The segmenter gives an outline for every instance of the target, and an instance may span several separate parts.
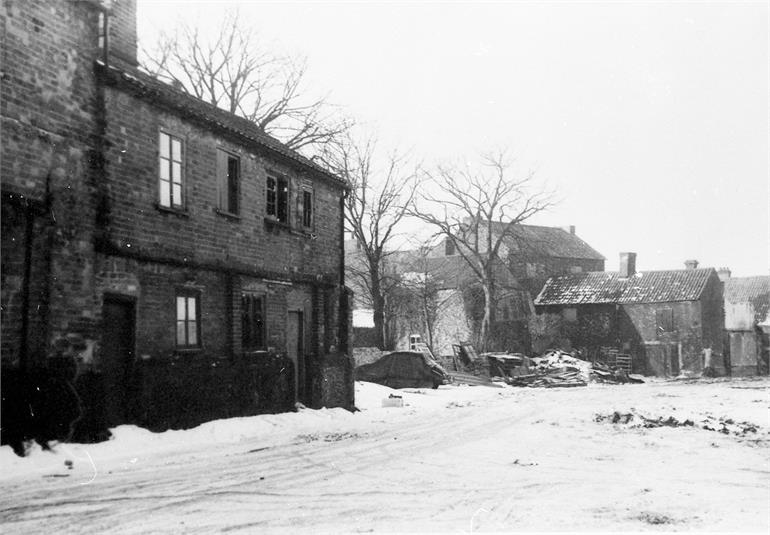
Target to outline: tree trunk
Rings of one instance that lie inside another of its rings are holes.
[[[480,342],[481,352],[492,351],[492,327],[494,323],[496,306],[495,299],[495,289],[492,282],[487,282],[483,287],[485,301],[484,304],[484,315],[481,323],[480,334],[479,338]]]
[[[374,275],[371,280],[371,286],[373,313],[375,336],[374,340],[376,347],[382,350],[386,349],[385,345],[385,300],[383,296],[378,275]]]

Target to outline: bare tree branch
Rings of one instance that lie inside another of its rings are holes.
[[[254,30],[246,24],[236,10],[227,13],[214,37],[205,40],[197,28],[183,25],[171,35],[163,32],[152,50],[142,49],[143,67],[156,77],[179,86],[192,95],[221,108],[249,119],[265,132],[277,138],[293,149],[317,149],[349,129],[352,121],[342,117],[338,109],[327,102],[327,97],[309,99],[305,83],[307,62],[272,53],[263,46]]]
[[[453,244],[455,250],[464,260],[470,268],[484,292],[485,301],[484,314],[479,337],[483,350],[488,350],[492,342],[489,338],[491,327],[495,321],[498,278],[496,267],[504,264],[506,259],[501,258],[501,250],[510,239],[514,237],[516,227],[538,213],[551,207],[554,203],[553,193],[537,188],[534,182],[534,173],[530,171],[522,176],[515,175],[511,168],[513,163],[503,151],[495,154],[482,155],[480,169],[471,169],[467,163],[461,166],[439,165],[435,172],[425,174],[430,187],[425,188],[433,193],[423,193],[412,205],[409,214],[433,226],[438,234],[443,236]]]

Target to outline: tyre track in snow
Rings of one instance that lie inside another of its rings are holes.
[[[215,457],[210,450],[186,454],[183,458],[107,475],[83,487],[61,479],[11,485],[0,500],[0,517],[6,533],[78,532],[85,531],[138,533],[162,529],[167,532],[262,531],[300,532],[374,530],[399,531],[542,528],[541,508],[529,511],[522,504],[536,505],[537,496],[553,498],[565,512],[549,528],[573,529],[612,526],[638,531],[647,527],[633,515],[653,518],[675,518],[677,529],[703,526],[704,519],[678,518],[667,508],[667,502],[690,500],[698,484],[709,485],[708,474],[681,488],[665,489],[680,476],[720,459],[718,449],[708,449],[711,438],[725,444],[728,438],[691,430],[628,431],[592,422],[594,412],[615,408],[608,400],[631,391],[619,389],[584,389],[579,392],[507,391],[505,396],[466,406],[402,414],[377,426],[359,424],[355,418],[326,432],[286,439],[285,443],[260,449],[258,439],[223,446]],[[655,468],[647,461],[627,462],[642,443],[673,457],[670,480],[660,482],[636,473]],[[720,475],[720,487],[742,485],[749,494],[768,477],[754,472],[747,481]],[[666,442],[672,433],[686,433],[694,441],[684,444]],[[702,463],[688,458],[687,444],[697,444]],[[571,437],[575,444],[558,444],[563,433]],[[708,498],[700,498],[703,510],[715,507]]]
[[[452,444],[447,439],[460,424],[466,434],[480,433],[490,421],[473,425],[471,413],[478,406],[435,411],[427,426],[419,415],[411,415],[398,426],[390,425],[368,436],[347,438],[336,442],[311,441],[282,445],[254,454],[229,452],[226,457],[205,460],[188,457],[184,465],[174,463],[127,474],[116,474],[98,479],[96,485],[73,488],[59,480],[42,497],[39,492],[14,489],[24,506],[2,511],[0,518],[10,526],[17,522],[28,533],[42,519],[49,528],[60,520],[71,522],[71,509],[75,506],[84,522],[102,518],[107,525],[110,518],[126,527],[134,517],[165,510],[183,514],[196,504],[239,496],[246,502],[258,502],[269,507],[281,519],[287,519],[285,499],[301,500],[302,518],[310,511],[321,511],[337,500],[370,494],[377,503],[394,491],[388,489],[393,482],[377,468],[391,464],[409,465],[410,475],[420,472],[430,475],[438,469],[446,468],[420,456],[425,452],[432,452]],[[382,486],[384,490],[360,488],[345,490],[334,483],[339,476],[352,476]],[[264,480],[251,481],[246,474],[258,472]],[[60,501],[52,496],[65,491],[68,498]],[[510,415],[499,417],[499,423],[511,423]],[[399,495],[421,494],[401,489]],[[104,503],[121,506],[104,509]]]

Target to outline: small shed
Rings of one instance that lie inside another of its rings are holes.
[[[768,375],[768,336],[763,331],[760,324],[765,320],[770,310],[770,276],[736,277],[724,276],[725,270],[720,270],[724,283],[725,333],[725,345],[729,355],[732,373],[736,375]]]
[[[550,278],[534,302],[542,325],[548,325],[554,339],[580,350],[586,359],[598,356],[603,348],[614,347],[632,356],[632,372],[657,376],[678,375],[682,372],[702,373],[707,367],[718,373],[725,373],[722,338],[723,322],[722,284],[714,268],[698,268],[695,261],[686,262],[687,269],[636,272],[636,254],[621,253],[620,271],[580,273]]]

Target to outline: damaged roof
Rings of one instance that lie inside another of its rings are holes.
[[[729,278],[724,281],[724,299],[726,303],[749,303],[753,305],[755,316],[755,321],[760,322],[767,316],[770,311],[770,276],[755,276],[751,277],[739,277]]]
[[[582,259],[605,260],[605,257],[598,252],[576,235],[561,228],[530,225],[515,225],[512,236],[505,239],[504,242],[511,252],[558,258],[569,258]],[[507,223],[501,222],[494,223],[497,232],[501,232]]]
[[[100,61],[96,61],[97,72],[106,84],[126,89],[138,97],[147,99],[154,105],[182,113],[184,118],[196,119],[210,128],[234,135],[247,143],[257,145],[282,159],[311,171],[345,188],[349,187],[346,181],[310,160],[263,131],[253,122],[207,103],[144,72],[121,62],[106,65]]]
[[[713,268],[638,272],[630,278],[621,278],[618,272],[591,272],[553,277],[548,280],[540,293],[534,301],[535,305],[619,304],[689,301],[699,300],[711,275],[717,276]]]

